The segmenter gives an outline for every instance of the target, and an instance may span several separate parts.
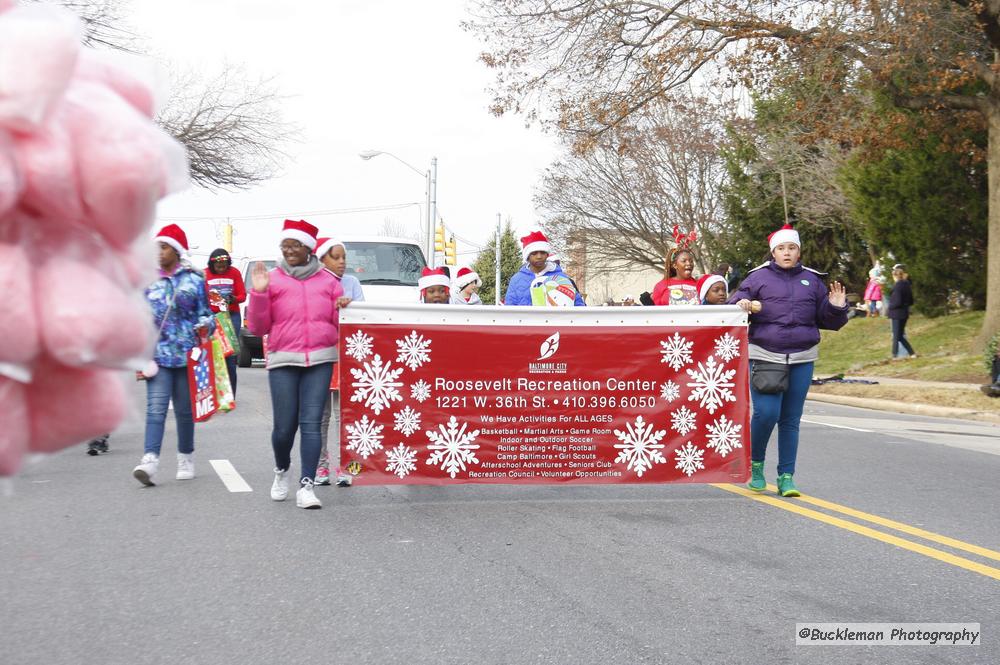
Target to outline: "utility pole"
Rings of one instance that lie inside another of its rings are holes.
[[[501,224],[501,213],[497,212],[497,219],[496,241],[495,252],[495,305],[500,305],[501,274],[501,237],[502,233]]]
[[[223,229],[223,246],[225,250],[231,254],[233,250],[233,227],[231,223],[231,219],[227,216],[226,223]]]

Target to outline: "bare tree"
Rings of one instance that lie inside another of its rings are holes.
[[[280,110],[281,96],[271,79],[250,80],[243,68],[226,63],[213,77],[192,73],[174,75],[172,94],[158,115],[157,121],[187,149],[192,181],[206,188],[236,189],[247,188],[276,176],[287,155],[282,149],[296,134],[297,128],[283,120]],[[128,0],[58,0],[61,4],[79,14],[85,25],[85,43],[94,47],[141,53],[142,39],[127,25]]]
[[[797,110],[822,133],[853,142],[876,138],[884,127],[870,121],[871,96],[843,94],[846,89],[867,90],[891,100],[897,107],[939,115],[943,113],[973,114],[988,132],[989,210],[987,304],[980,342],[1000,328],[1000,74],[995,63],[1000,44],[1000,2],[979,0],[764,0],[752,2],[741,0],[492,0],[477,3],[474,19],[466,25],[486,40],[488,50],[481,59],[498,74],[493,112],[517,111],[571,133],[584,149],[609,130],[628,123],[635,113],[699,77],[719,78],[760,90],[806,71],[821,84]]]
[[[379,236],[387,237],[408,238],[415,237],[412,229],[402,222],[396,219],[389,217],[383,219],[382,225],[378,233]]]
[[[281,98],[269,79],[250,83],[241,68],[226,64],[221,72],[208,81],[194,74],[187,75],[174,86],[175,93],[160,112],[158,122],[188,149],[192,181],[207,188],[246,188],[277,175],[282,159],[288,157],[279,147],[290,139],[294,130],[282,121],[278,109]]]
[[[571,151],[547,170],[536,193],[536,205],[547,213],[546,229],[569,244],[584,242],[588,248],[588,260],[595,270],[615,270],[640,266],[663,270],[666,255],[675,244],[673,228],[698,234],[693,247],[702,271],[712,268],[717,260],[712,239],[719,230],[722,212],[720,189],[725,174],[718,149],[722,136],[721,110],[703,99],[688,98],[681,104],[657,102],[635,116],[627,132],[615,131],[616,142],[603,138],[586,151]]]

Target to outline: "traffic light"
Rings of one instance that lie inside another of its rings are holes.
[[[456,260],[457,246],[453,235],[446,245],[444,251],[446,265],[456,265],[457,259]]]
[[[443,224],[439,225],[435,230],[434,246],[435,252],[443,252],[445,248],[445,229]]]

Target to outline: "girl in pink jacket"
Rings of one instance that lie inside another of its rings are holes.
[[[282,502],[288,495],[288,475],[295,432],[301,428],[301,471],[296,503],[301,508],[322,508],[313,488],[321,446],[320,424],[330,385],[333,364],[337,359],[339,328],[338,308],[347,304],[339,280],[324,268],[312,251],[316,246],[318,229],[307,222],[286,220],[282,233],[280,246],[282,257],[276,268],[268,272],[262,263],[255,264],[251,273],[253,287],[249,296],[248,327],[256,336],[268,335],[267,366],[273,413],[272,445],[275,462],[271,499]]]

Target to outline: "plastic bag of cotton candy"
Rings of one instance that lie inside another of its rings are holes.
[[[135,73],[141,70],[82,46],[82,25],[74,15],[57,7],[0,0],[0,294],[5,299],[0,333],[0,476],[16,474],[28,452],[53,452],[114,430],[126,416],[126,397],[121,370],[147,367],[156,333],[142,290],[151,280],[155,254],[148,235],[158,199],[187,185],[187,164],[184,150],[152,121],[156,105],[152,78]]]

